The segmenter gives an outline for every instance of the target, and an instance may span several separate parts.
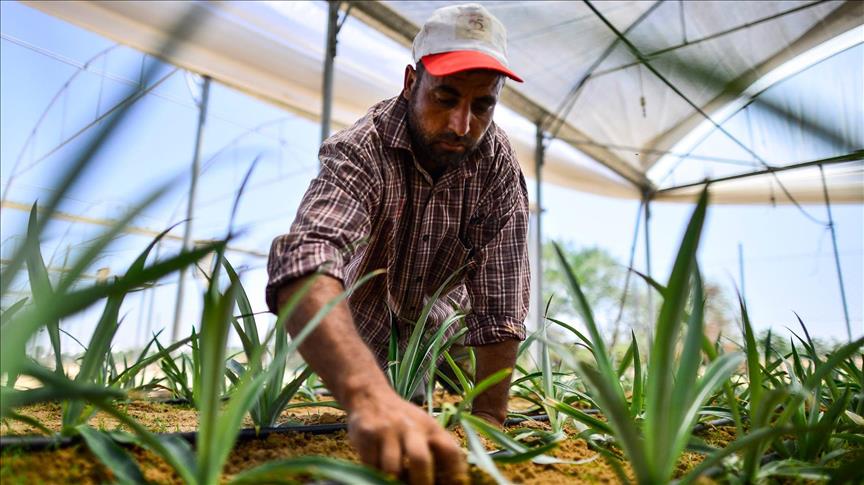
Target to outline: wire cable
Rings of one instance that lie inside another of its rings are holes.
[[[825,225],[825,223],[815,218],[807,212],[788,190],[773,170],[775,168],[766,163],[762,158],[715,121],[700,107],[691,100],[655,68],[650,63],[634,45],[603,16],[589,0],[583,0],[595,13],[598,17],[631,51],[642,63],[649,70],[677,95],[689,105],[698,113],[707,120],[718,130],[725,135],[738,146],[743,149],[757,160],[771,173],[777,183],[789,199],[799,210],[806,218],[817,224]]]

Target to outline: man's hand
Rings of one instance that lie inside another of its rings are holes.
[[[371,352],[357,333],[347,304],[343,302],[336,305],[299,347],[300,352],[308,364],[321,378],[348,412],[349,428],[349,439],[365,463],[401,478],[412,484],[430,485],[434,483],[467,483],[467,466],[465,457],[453,438],[431,417],[420,408],[404,400],[394,392]],[[343,291],[342,281],[328,276],[322,276],[313,282],[309,291],[300,301],[286,324],[287,329],[292,337],[300,333],[308,321],[324,306]],[[279,293],[279,308],[308,280],[304,277],[285,286]]]
[[[488,412],[483,411],[479,410],[472,410],[472,414],[473,416],[481,418],[500,429],[504,429],[504,422],[499,417]]]
[[[427,484],[440,483],[467,484],[467,467],[462,451],[453,438],[430,416],[417,406],[406,401],[391,391],[381,396],[365,396],[353,401],[349,412],[348,435],[352,444],[359,453],[362,461],[366,464],[380,469],[412,484]]]

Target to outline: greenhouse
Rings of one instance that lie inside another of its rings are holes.
[[[4,483],[640,483],[864,483],[864,170],[864,3],[857,0],[447,1],[4,1],[0,6],[0,481]]]

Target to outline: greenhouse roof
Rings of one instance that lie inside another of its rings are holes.
[[[714,203],[822,203],[825,199],[821,170],[832,202],[864,202],[864,26],[864,3],[855,1],[689,2],[527,2],[493,1],[483,3],[508,28],[510,67],[526,80],[524,84],[507,84],[496,120],[510,134],[527,177],[534,174],[535,123],[541,126],[548,146],[543,171],[543,181],[609,196],[691,201],[705,179],[720,180],[713,187]],[[202,15],[193,35],[167,60],[315,119],[320,116],[327,5],[292,2],[170,3],[126,2],[26,2],[36,8],[153,55],[159,55],[169,33],[190,7]],[[376,102],[400,92],[404,66],[410,62],[410,40],[433,10],[446,2],[373,2],[349,2],[348,20],[339,34],[332,119],[338,126],[349,126]]]

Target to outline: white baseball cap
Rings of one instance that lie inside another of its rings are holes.
[[[435,76],[445,76],[468,70],[485,69],[497,71],[518,82],[524,81],[508,68],[505,27],[480,4],[468,4],[448,6],[437,9],[422,27],[413,42],[413,56],[415,62],[422,61],[426,71]]]

